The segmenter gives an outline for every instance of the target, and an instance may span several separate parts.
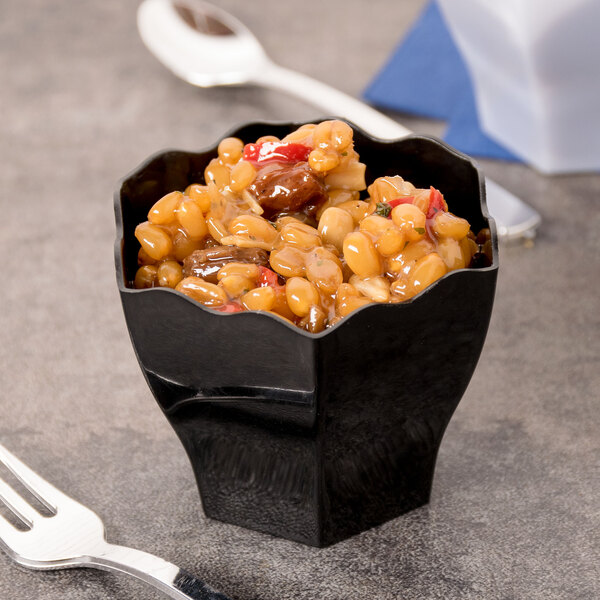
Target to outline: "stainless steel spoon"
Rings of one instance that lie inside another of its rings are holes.
[[[168,68],[179,77],[196,86],[205,87],[248,84],[264,86],[291,94],[319,107],[325,114],[343,116],[374,136],[383,139],[398,139],[411,134],[410,130],[355,98],[302,74],[279,66],[270,59],[257,39],[239,20],[221,9],[201,0],[144,0],[138,10],[138,27],[142,40],[151,52]],[[497,224],[499,236],[506,239],[533,238],[541,220],[537,212],[514,195],[490,179],[486,179],[487,199],[488,207]]]

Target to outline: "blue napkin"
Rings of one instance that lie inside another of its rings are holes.
[[[385,108],[448,121],[448,127],[443,138],[447,143],[467,154],[482,157],[516,161],[520,159],[484,134],[480,127],[472,84],[465,64],[450,34],[435,0],[431,0],[411,29],[398,46],[387,63],[364,92],[364,97],[371,103]]]

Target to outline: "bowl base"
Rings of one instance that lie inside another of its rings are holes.
[[[369,447],[362,444],[360,454],[349,446],[329,453],[318,432],[285,430],[281,426],[231,418],[230,409],[203,401],[187,404],[170,413],[169,419],[190,457],[200,492],[203,508],[207,517],[317,547],[323,547],[336,543],[394,518],[429,502],[436,450],[431,448],[425,453],[415,448],[402,447],[401,435],[397,447],[384,448],[377,440]]]

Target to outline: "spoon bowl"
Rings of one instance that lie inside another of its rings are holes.
[[[246,26],[230,14],[210,4],[197,0],[188,0],[184,3],[161,0],[147,0],[140,5],[138,13],[138,26],[143,42],[164,65],[187,82],[200,87],[248,84],[271,62],[257,39]]]

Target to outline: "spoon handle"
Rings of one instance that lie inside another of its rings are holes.
[[[328,85],[302,74],[272,63],[255,75],[252,82],[264,86],[282,91],[300,98],[318,107],[327,114],[333,116],[343,116],[372,135],[384,139],[395,139],[409,135],[411,131],[364,103]]]

